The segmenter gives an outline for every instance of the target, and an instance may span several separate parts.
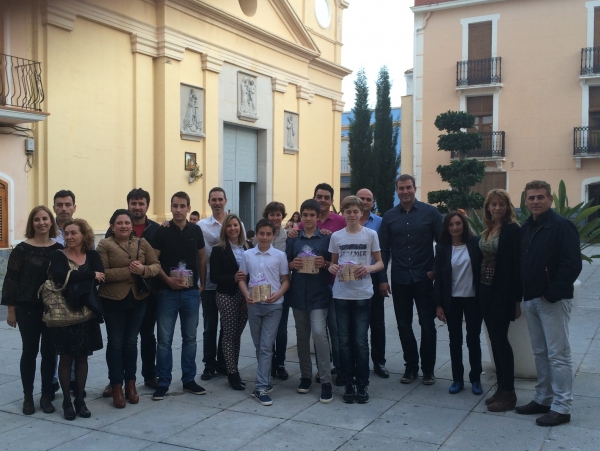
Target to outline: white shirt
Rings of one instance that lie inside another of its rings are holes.
[[[473,276],[471,262],[467,247],[465,244],[460,246],[452,246],[451,268],[452,270],[452,288],[451,297],[475,297],[475,289],[473,283]]]
[[[216,290],[217,285],[211,282],[210,277],[210,256],[212,252],[212,248],[220,244],[220,236],[222,225],[211,214],[211,216],[202,220],[197,223],[200,227],[204,236],[205,246],[205,252],[207,271],[206,285],[205,290]]]
[[[289,274],[289,270],[287,258],[285,252],[280,251],[271,246],[266,252],[260,252],[258,247],[247,250],[244,254],[240,268],[244,273],[250,276],[250,282],[261,274],[265,278],[267,283],[271,285],[271,293],[278,291],[281,287],[281,276]],[[283,295],[273,303],[278,304],[283,303]]]
[[[378,237],[376,232],[366,227],[362,227],[360,232],[352,234],[347,232],[345,228],[333,233],[330,240],[329,251],[333,254],[338,254],[338,264],[349,262],[353,262],[358,265],[368,266],[371,262],[372,252],[376,252],[380,251],[380,247]],[[371,277],[367,275],[360,280],[341,282],[336,276],[333,287],[333,298],[337,299],[358,300],[370,299],[373,295],[373,286]]]
[[[239,267],[241,264],[245,250],[244,247],[237,244],[235,244],[230,241],[229,241],[232,251]]]

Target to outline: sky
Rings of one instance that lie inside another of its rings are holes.
[[[375,107],[375,84],[379,70],[383,65],[387,66],[392,83],[391,100],[392,107],[401,106],[401,96],[405,95],[406,87],[404,72],[413,67],[413,14],[409,7],[414,5],[414,0],[349,0],[349,8],[344,11],[342,35],[342,65],[354,71],[343,80],[343,92],[344,110],[349,111],[353,108],[355,94],[354,83],[358,69],[363,65],[369,84],[369,98],[371,106]]]

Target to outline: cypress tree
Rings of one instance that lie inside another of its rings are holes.
[[[356,193],[359,189],[371,186],[371,177],[368,166],[372,153],[372,141],[371,112],[369,106],[369,92],[365,70],[361,67],[357,73],[357,77],[354,83],[356,92],[354,108],[352,109],[353,117],[350,121],[349,132],[349,142],[348,151],[350,166],[351,181],[350,186],[352,193]]]
[[[394,182],[397,176],[400,158],[396,151],[398,136],[398,128],[394,126],[391,111],[391,100],[390,96],[391,84],[387,67],[383,66],[380,70],[376,84],[376,96],[375,121],[373,133],[373,157],[369,162],[369,170],[372,175],[372,190],[377,203],[377,211],[382,214],[394,206]]]

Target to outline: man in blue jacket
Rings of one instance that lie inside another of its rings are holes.
[[[525,186],[525,201],[531,215],[521,229],[521,273],[524,291],[524,309],[526,314],[536,366],[538,381],[534,398],[529,404],[517,407],[516,412],[522,414],[544,414],[535,421],[539,426],[555,426],[569,422],[572,403],[573,368],[569,338],[569,323],[573,299],[573,284],[582,270],[579,235],[578,230],[572,222],[551,210],[552,198],[550,185],[544,181],[531,181]]]

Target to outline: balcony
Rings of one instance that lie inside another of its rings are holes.
[[[494,132],[483,132],[479,134],[482,136],[482,147],[478,149],[472,149],[467,152],[467,158],[472,158],[484,160],[496,161],[505,160],[505,131],[496,131]],[[458,152],[452,152],[451,158],[459,158]]]
[[[341,160],[340,173],[344,174],[346,173],[350,173],[350,169],[349,158],[347,157],[342,157]]]
[[[9,123],[13,124],[29,122],[36,122],[44,120],[49,114],[42,112],[41,104],[44,99],[44,92],[41,79],[41,63],[4,54],[0,54],[0,123]]]
[[[581,49],[580,66],[580,77],[600,76],[600,47],[590,47]]]
[[[461,61],[457,62],[456,75],[456,84],[457,88],[462,88],[470,86],[493,85],[497,85],[501,83],[501,57],[495,57],[482,59]]]
[[[583,127],[574,127],[574,157],[596,157],[600,158],[600,127],[590,127],[587,126]]]

